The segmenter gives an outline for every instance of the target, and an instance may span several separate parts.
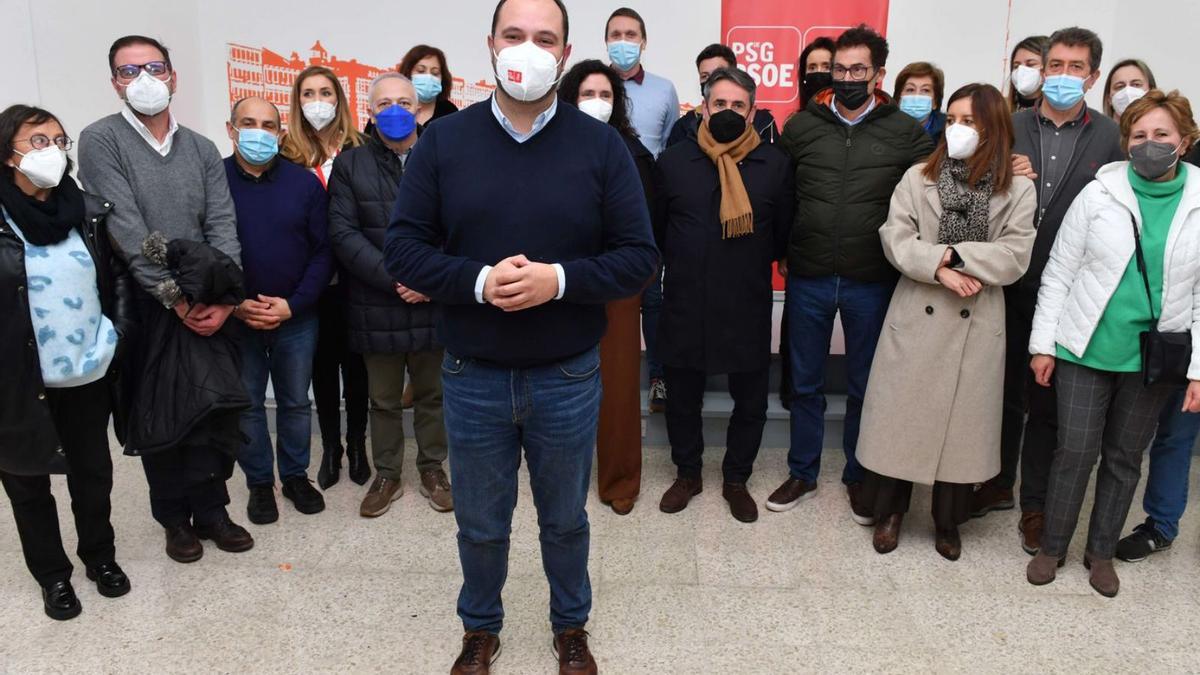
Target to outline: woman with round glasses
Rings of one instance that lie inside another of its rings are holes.
[[[102,596],[117,597],[130,591],[130,582],[115,560],[114,532],[110,522],[112,471],[107,432],[110,413],[115,417],[118,436],[124,436],[124,414],[117,367],[132,325],[132,281],[111,250],[105,220],[113,204],[81,191],[69,174],[72,142],[53,113],[29,106],[15,104],[0,113],[0,311],[0,369],[6,379],[0,394],[0,482],[9,497],[27,567],[42,588],[45,614],[60,621],[78,616],[82,608],[70,582],[73,567],[64,550],[49,474],[66,473],[78,538],[77,552]]]

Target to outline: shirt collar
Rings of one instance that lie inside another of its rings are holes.
[[[493,114],[504,130],[518,143],[523,143],[539,133],[550,121],[555,116],[557,109],[557,96],[552,98],[550,107],[536,117],[529,132],[524,134],[516,130],[500,108],[494,94],[491,98],[491,107]]]
[[[1063,125],[1063,127],[1074,127],[1082,122],[1086,122],[1088,111],[1087,105],[1083,105],[1077,116]],[[1044,115],[1039,101],[1035,108],[1037,116],[1040,122],[1054,128],[1059,128],[1056,123]]]
[[[851,120],[843,116],[836,104],[836,96],[831,98],[829,106],[837,118],[849,126],[854,126],[863,121],[876,106],[877,101],[876,97],[872,93],[867,109],[855,119]]]
[[[235,167],[237,174],[243,179],[251,183],[257,184],[272,181],[277,171],[279,159],[273,159],[261,175],[257,176],[246,171],[237,160],[235,155],[231,159]]]
[[[640,62],[637,66],[637,72],[630,77],[625,79],[626,82],[633,82],[639,85],[643,85],[646,73]]]
[[[164,157],[169,154],[173,143],[173,137],[180,128],[172,113],[168,112],[169,124],[168,132],[161,143],[157,139],[133,112],[128,105],[124,105],[121,110],[122,116],[154,150]]]

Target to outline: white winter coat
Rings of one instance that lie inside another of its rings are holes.
[[[1029,348],[1031,354],[1055,355],[1055,343],[1082,357],[1109,302],[1136,252],[1130,214],[1142,230],[1140,209],[1128,177],[1128,162],[1114,162],[1101,168],[1094,179],[1074,200],[1063,220],[1041,280]],[[1164,258],[1161,309],[1158,326],[1161,332],[1191,332],[1194,352],[1188,373],[1189,380],[1200,380],[1200,168],[1188,164],[1183,195],[1169,229]]]

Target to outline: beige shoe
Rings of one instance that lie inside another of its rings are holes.
[[[403,494],[403,488],[400,481],[377,476],[363,500],[360,507],[360,516],[371,518],[381,516],[389,510],[392,503],[400,498]]]
[[[1027,566],[1027,579],[1030,584],[1038,586],[1049,584],[1055,580],[1057,569],[1062,567],[1065,563],[1065,557],[1056,559],[1039,551]]]
[[[428,499],[431,508],[439,512],[448,512],[454,509],[453,498],[450,485],[444,470],[440,468],[421,472],[419,492]]]

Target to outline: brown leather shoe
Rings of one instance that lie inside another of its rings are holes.
[[[197,536],[201,539],[212,540],[220,550],[228,552],[245,552],[254,547],[254,539],[246,529],[226,519],[213,525],[198,526],[195,528]]]
[[[990,482],[984,482],[973,492],[970,516],[974,518],[981,517],[992,511],[1010,510],[1014,508],[1015,504],[1013,489],[1011,487],[1006,489],[998,487]]]
[[[451,675],[487,675],[490,671],[490,666],[501,654],[501,643],[497,635],[483,631],[471,631],[464,634],[462,650],[452,666]]]
[[[1104,560],[1094,558],[1089,554],[1085,554],[1084,565],[1090,572],[1089,582],[1093,589],[1105,597],[1112,598],[1118,594],[1120,582],[1111,558]]]
[[[660,500],[660,510],[665,513],[677,513],[686,508],[692,498],[702,492],[702,479],[677,478]]]
[[[765,505],[767,509],[776,512],[784,512],[790,510],[803,501],[814,496],[817,488],[816,483],[809,483],[801,479],[789,477],[769,496]]]
[[[588,633],[582,629],[567,629],[555,635],[553,642],[553,648],[559,662],[559,675],[597,675],[597,665],[588,647]]]
[[[889,553],[897,549],[904,514],[897,513],[888,516],[876,522],[873,538],[873,546],[876,552],[882,554]]]
[[[1030,555],[1036,555],[1040,549],[1040,542],[1044,526],[1044,512],[1023,511],[1019,524],[1020,539],[1023,550]]]
[[[180,563],[190,563],[200,560],[203,555],[203,546],[191,525],[186,523],[179,526],[165,529],[165,537],[166,541],[165,550],[167,555],[173,560]]]
[[[944,558],[951,561],[957,561],[961,555],[961,540],[958,528],[954,527],[946,530],[941,529],[937,529],[935,535],[935,550]]]
[[[864,526],[870,526],[875,524],[875,517],[873,512],[864,502],[861,495],[862,487],[862,483],[852,483],[847,485],[847,493],[851,508],[851,512],[852,520],[858,524]]]
[[[1030,584],[1037,586],[1045,585],[1054,581],[1056,577],[1056,570],[1065,564],[1065,558],[1056,559],[1040,552],[1038,552],[1027,566],[1027,579]]]
[[[757,505],[747,488],[745,483],[737,483],[725,482],[723,486],[723,497],[728,503],[731,514],[736,520],[745,523],[751,523],[756,521],[758,517]]]
[[[377,475],[360,506],[360,516],[370,518],[377,517],[387,512],[393,502],[399,499],[403,494],[403,487],[399,480],[394,480]]]
[[[610,506],[614,513],[621,516],[628,515],[633,510],[636,500],[634,499],[615,499],[610,502]]]
[[[440,512],[448,512],[453,510],[454,506],[451,488],[444,470],[439,468],[421,472],[419,492],[428,499],[429,504],[433,510]]]

